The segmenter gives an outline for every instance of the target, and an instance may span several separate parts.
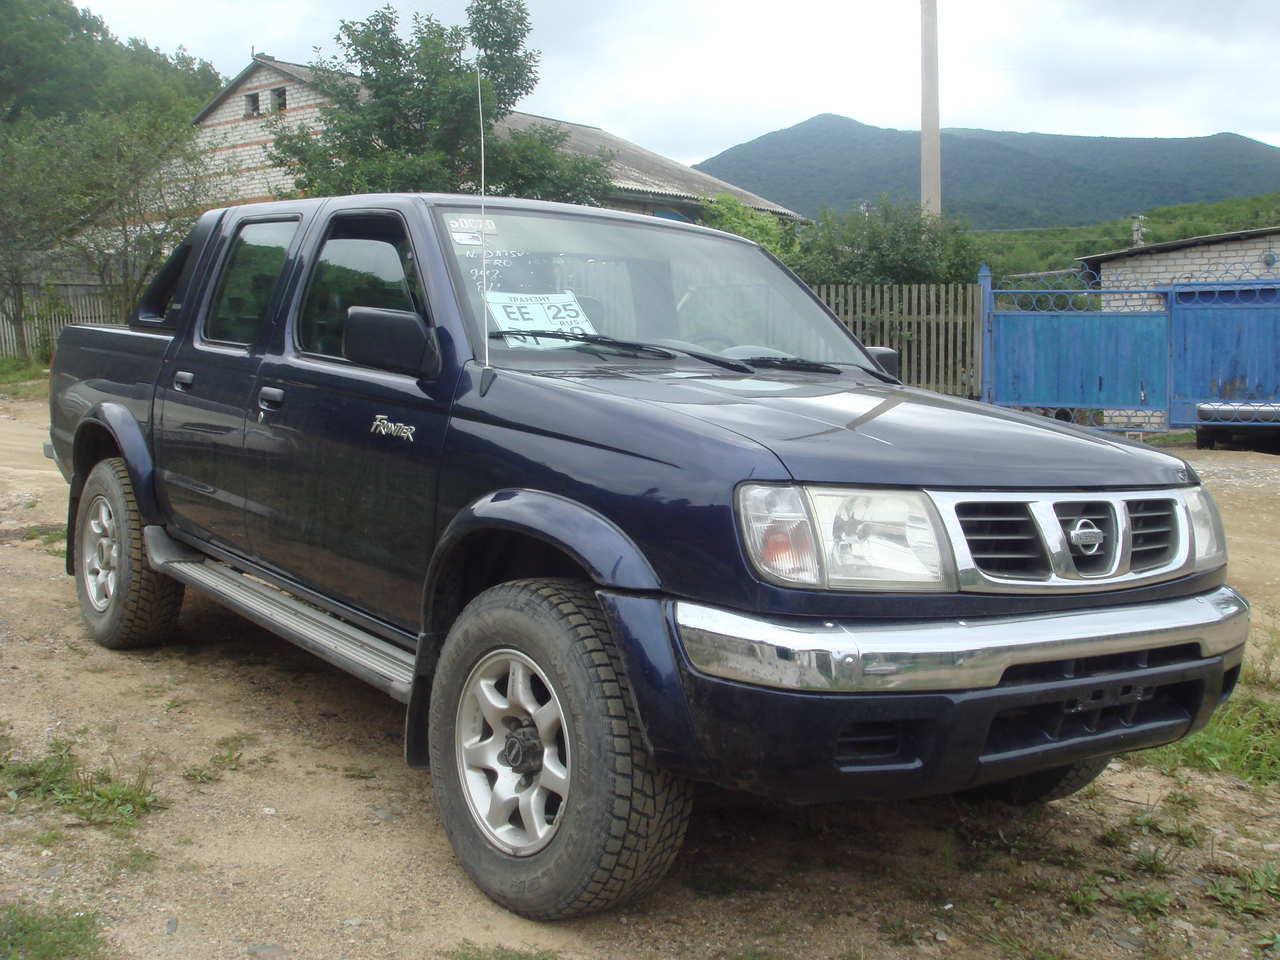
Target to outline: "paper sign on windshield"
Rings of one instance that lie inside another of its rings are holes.
[[[567,333],[593,334],[597,333],[572,291],[549,294],[531,294],[489,291],[485,295],[490,315],[498,329],[505,332],[518,333],[522,331],[563,331]],[[509,345],[545,349],[564,347],[568,342],[559,338],[513,337],[506,338]]]

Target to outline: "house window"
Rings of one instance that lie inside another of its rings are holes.
[[[247,118],[260,116],[260,97],[258,92],[244,95],[244,102],[245,106],[244,115]]]
[[[275,112],[282,112],[286,110],[287,106],[287,100],[286,87],[278,87],[271,90],[272,98],[272,110]]]

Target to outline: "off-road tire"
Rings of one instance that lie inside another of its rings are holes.
[[[1046,770],[987,785],[972,792],[983,799],[993,800],[1017,806],[1032,806],[1064,798],[1081,790],[1093,781],[1106,769],[1112,757],[1101,757],[1082,761],[1066,766]]]
[[[182,584],[153,570],[146,559],[143,543],[141,519],[129,474],[122,458],[111,458],[98,462],[90,473],[81,492],[76,517],[74,570],[78,597],[82,614],[95,642],[106,648],[120,650],[156,645],[170,634],[180,609],[184,591]],[[86,551],[92,549],[90,525],[98,498],[105,499],[115,520],[117,556],[115,589],[104,610],[97,609],[90,599],[85,565]]]
[[[460,863],[481,890],[504,907],[531,919],[559,919],[599,911],[640,897],[652,890],[667,873],[683,842],[692,806],[692,785],[658,769],[645,750],[623,663],[597,601],[587,583],[562,579],[534,579],[506,582],[482,592],[466,606],[448,633],[434,676],[429,714],[430,764],[439,814]],[[546,677],[566,717],[570,754],[568,794],[555,822],[555,833],[543,848],[522,857],[504,851],[488,837],[470,810],[457,759],[459,705],[472,670],[495,651],[506,650],[528,657]]]

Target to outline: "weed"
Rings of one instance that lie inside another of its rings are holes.
[[[210,764],[217,768],[225,770],[238,770],[242,757],[242,753],[232,747],[228,747],[219,753],[213,755],[210,759]]]
[[[348,779],[366,780],[375,779],[377,775],[373,770],[354,766],[347,766],[343,768],[343,776]]]
[[[1259,949],[1275,955],[1280,955],[1280,930],[1276,930],[1265,935],[1255,942],[1255,946]]]
[[[36,960],[86,960],[99,955],[102,949],[101,939],[94,916],[89,913],[45,909],[22,903],[12,903],[0,907],[0,957]]]
[[[1191,737],[1145,753],[1145,760],[1171,770],[1182,766],[1214,772],[1227,772],[1260,786],[1280,782],[1280,707],[1254,696],[1242,695],[1227,702],[1215,715],[1207,727]]]
[[[32,841],[35,845],[46,848],[52,846],[63,839],[65,837],[60,831],[54,830],[39,833],[34,836]]]
[[[1114,894],[1115,900],[1136,919],[1140,921],[1157,919],[1168,912],[1170,893],[1162,891],[1137,889],[1125,891],[1119,891]]]
[[[1128,839],[1128,832],[1124,827],[1117,825],[1112,825],[1097,837],[1097,842],[1101,845],[1108,848],[1115,849],[1124,846]]]
[[[139,817],[158,806],[159,802],[152,789],[152,775],[149,765],[144,765],[125,775],[118,769],[87,772],[80,767],[68,741],[56,738],[45,755],[34,760],[22,761],[6,758],[0,761],[0,780],[8,789],[8,795],[15,806],[21,798],[50,802],[69,811],[88,823],[117,825],[127,827],[134,825]]]
[[[221,779],[221,775],[217,770],[210,766],[191,766],[182,771],[182,777],[189,782],[200,784],[207,784]]]
[[[1206,896],[1217,906],[1234,915],[1249,914],[1266,914],[1268,910],[1261,897],[1248,888],[1241,888],[1233,878],[1224,878],[1210,881],[1205,888]]]
[[[161,707],[164,712],[180,711],[191,701],[178,698],[173,698],[162,702]]]
[[[551,951],[531,951],[514,949],[503,947],[482,947],[469,941],[464,941],[456,947],[441,954],[448,960],[556,960],[557,954]]]
[[[1086,883],[1071,892],[1069,896],[1069,906],[1074,913],[1084,916],[1091,916],[1096,912],[1097,906],[1105,897],[1092,883]]]
[[[1133,856],[1136,869],[1140,872],[1156,876],[1166,876],[1173,872],[1173,868],[1178,858],[1176,847],[1172,844],[1163,848],[1156,844],[1142,844],[1134,851]]]

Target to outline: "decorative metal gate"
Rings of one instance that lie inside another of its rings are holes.
[[[982,399],[1104,429],[1149,431],[1191,426],[1280,425],[1280,277],[1241,270],[1173,283],[1141,285],[1116,275],[1100,277],[1085,270],[1033,276],[995,286],[985,266],[979,280],[984,299]]]

